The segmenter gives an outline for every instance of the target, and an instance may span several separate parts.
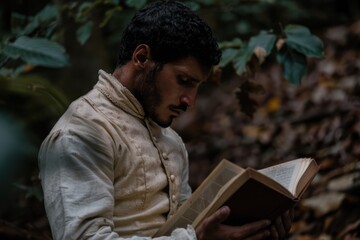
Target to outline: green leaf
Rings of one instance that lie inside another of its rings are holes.
[[[0,53],[1,51],[0,56],[0,66],[4,66],[8,60],[10,58],[2,53],[3,44],[1,42],[0,44]]]
[[[56,68],[63,67],[70,64],[69,63],[68,57],[63,47],[57,43],[48,40],[43,38],[31,38],[24,36],[17,38],[13,43],[4,44],[3,53],[4,54],[14,59],[20,58],[24,61],[31,64],[36,65],[48,67],[52,67]]]
[[[35,19],[36,19],[41,23],[46,22],[50,22],[59,19],[60,15],[60,13],[59,9],[56,5],[50,4],[48,5],[46,5],[40,12],[36,14]]]
[[[276,40],[276,35],[272,34],[269,33],[265,31],[261,31],[258,35],[251,38],[249,42],[249,47],[253,49],[253,50],[257,47],[261,47],[265,50],[267,55],[269,55],[271,52]]]
[[[209,6],[213,4],[214,4],[214,0],[197,0],[197,2],[198,2],[205,5]]]
[[[108,24],[108,23],[115,12],[120,12],[122,11],[122,7],[121,6],[117,6],[113,8],[108,10],[107,12],[106,10],[105,16],[99,26],[102,28],[103,27]]]
[[[17,12],[12,12],[11,15],[11,20],[10,18],[11,24],[11,33],[15,35],[15,36],[21,34],[23,34],[22,33],[24,29],[24,24],[25,26],[30,19],[31,22],[32,18],[33,17],[28,17],[22,14],[16,13]]]
[[[240,40],[242,39],[236,38],[232,39],[234,40],[228,41],[224,41],[219,43],[219,47],[220,49],[227,48],[240,48],[244,46],[244,43]]]
[[[200,5],[196,2],[191,1],[187,1],[183,3],[192,10],[194,11],[198,11],[200,9]]]
[[[300,25],[298,25],[290,24],[286,26],[284,31],[286,34],[297,35],[297,34],[304,35],[311,35],[311,33],[309,29],[307,27]]]
[[[311,34],[309,30],[306,27],[297,25],[290,25],[285,28],[284,32],[286,36],[286,42],[288,46],[288,47],[292,48],[305,55],[309,57],[323,57],[324,54],[323,45],[322,41],[316,36]]]
[[[18,76],[14,78],[0,78],[0,94],[10,94],[15,97],[18,96],[30,96],[35,103],[37,101],[48,108],[52,113],[57,115],[61,114],[65,111],[69,104],[69,99],[61,90],[48,80],[39,76],[35,75],[29,76]]]
[[[282,66],[284,75],[287,80],[294,84],[300,84],[302,79],[306,72],[307,68],[307,66],[306,57],[302,54],[290,48],[285,51],[281,52],[277,54],[277,60]]]
[[[30,21],[22,31],[22,35],[26,35],[31,33],[32,32],[40,26],[45,24],[46,25],[53,25],[52,27],[53,29],[55,25],[56,27],[56,23],[60,18],[60,12],[58,7],[54,5],[50,4],[48,5],[47,5],[39,12],[32,18],[30,18]]]
[[[105,3],[115,5],[115,6],[119,5],[119,0],[108,0],[106,1],[105,2]]]
[[[12,69],[7,68],[3,67],[1,67],[0,70],[0,76],[6,77],[11,76],[13,76],[14,70]]]
[[[76,8],[78,6],[79,2],[72,2],[63,4],[62,5],[61,9],[64,10],[72,10]]]
[[[86,21],[90,14],[91,10],[95,8],[99,3],[99,1],[95,1],[93,2],[84,2],[79,6],[76,14],[75,17],[76,22],[82,22]]]
[[[220,67],[224,67],[230,63],[236,56],[239,53],[239,49],[229,48],[227,48],[223,50],[221,58],[219,65]]]
[[[237,75],[241,75],[245,70],[247,62],[250,60],[253,53],[251,48],[247,47],[245,47],[239,51],[237,56],[235,57],[233,61],[233,65],[235,69]]]
[[[89,21],[81,26],[76,32],[77,39],[80,44],[83,45],[85,44],[91,35],[92,30],[94,25],[92,21]]]
[[[258,35],[251,38],[247,46],[242,47],[240,51],[235,55],[237,56],[232,56],[233,52],[226,53],[225,57],[223,60],[225,64],[228,57],[229,58],[233,58],[233,62],[236,73],[236,74],[241,75],[245,70],[246,66],[248,62],[251,58],[254,50],[256,47],[260,47],[266,51],[266,55],[269,55],[274,45],[276,40],[276,36],[273,34],[267,33],[269,32],[262,31]],[[230,43],[225,43],[228,44]]]
[[[126,5],[129,7],[139,9],[143,7],[144,7],[147,2],[147,0],[126,0]]]

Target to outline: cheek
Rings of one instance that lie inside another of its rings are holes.
[[[164,103],[167,103],[168,105],[172,104],[170,105],[178,105],[180,101],[180,96],[179,92],[173,89],[168,89],[170,90],[165,91],[163,97]]]
[[[176,104],[181,95],[181,90],[178,86],[167,84],[162,84],[160,83],[157,87],[158,93],[160,97],[164,103],[166,102],[171,104]]]

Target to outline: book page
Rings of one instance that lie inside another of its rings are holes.
[[[292,194],[295,194],[297,182],[299,178],[303,173],[304,169],[304,165],[302,159],[299,159],[287,162],[270,167],[264,169],[258,170],[261,173],[269,177],[278,182],[283,186],[289,190]]]
[[[175,215],[169,219],[167,223],[157,232],[156,236],[165,235],[169,235],[173,229],[178,228],[186,228],[188,224],[192,224],[197,217],[201,214],[204,209],[208,207],[211,202],[217,197],[220,190],[229,183],[231,179],[232,179],[244,170],[240,167],[226,160],[221,162],[209,176],[205,180],[192,195],[179,209]]]
[[[212,202],[217,195],[221,188],[231,179],[238,174],[230,169],[224,169],[224,171],[214,179],[215,180],[209,183],[200,193],[198,197],[198,198],[191,202],[189,207],[185,213],[183,214],[181,222],[185,222],[189,224],[191,224],[200,213]]]

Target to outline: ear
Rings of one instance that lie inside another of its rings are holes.
[[[152,62],[151,57],[151,51],[149,46],[145,44],[141,44],[137,46],[133,53],[132,60],[133,63],[135,67],[139,69],[139,70],[145,68]]]

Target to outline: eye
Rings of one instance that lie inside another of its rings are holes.
[[[196,85],[195,81],[194,81],[188,77],[184,76],[178,76],[178,82],[180,85],[187,86],[194,86]]]
[[[186,84],[190,82],[189,78],[185,77],[180,77],[182,76],[178,77],[179,82],[185,84]]]

